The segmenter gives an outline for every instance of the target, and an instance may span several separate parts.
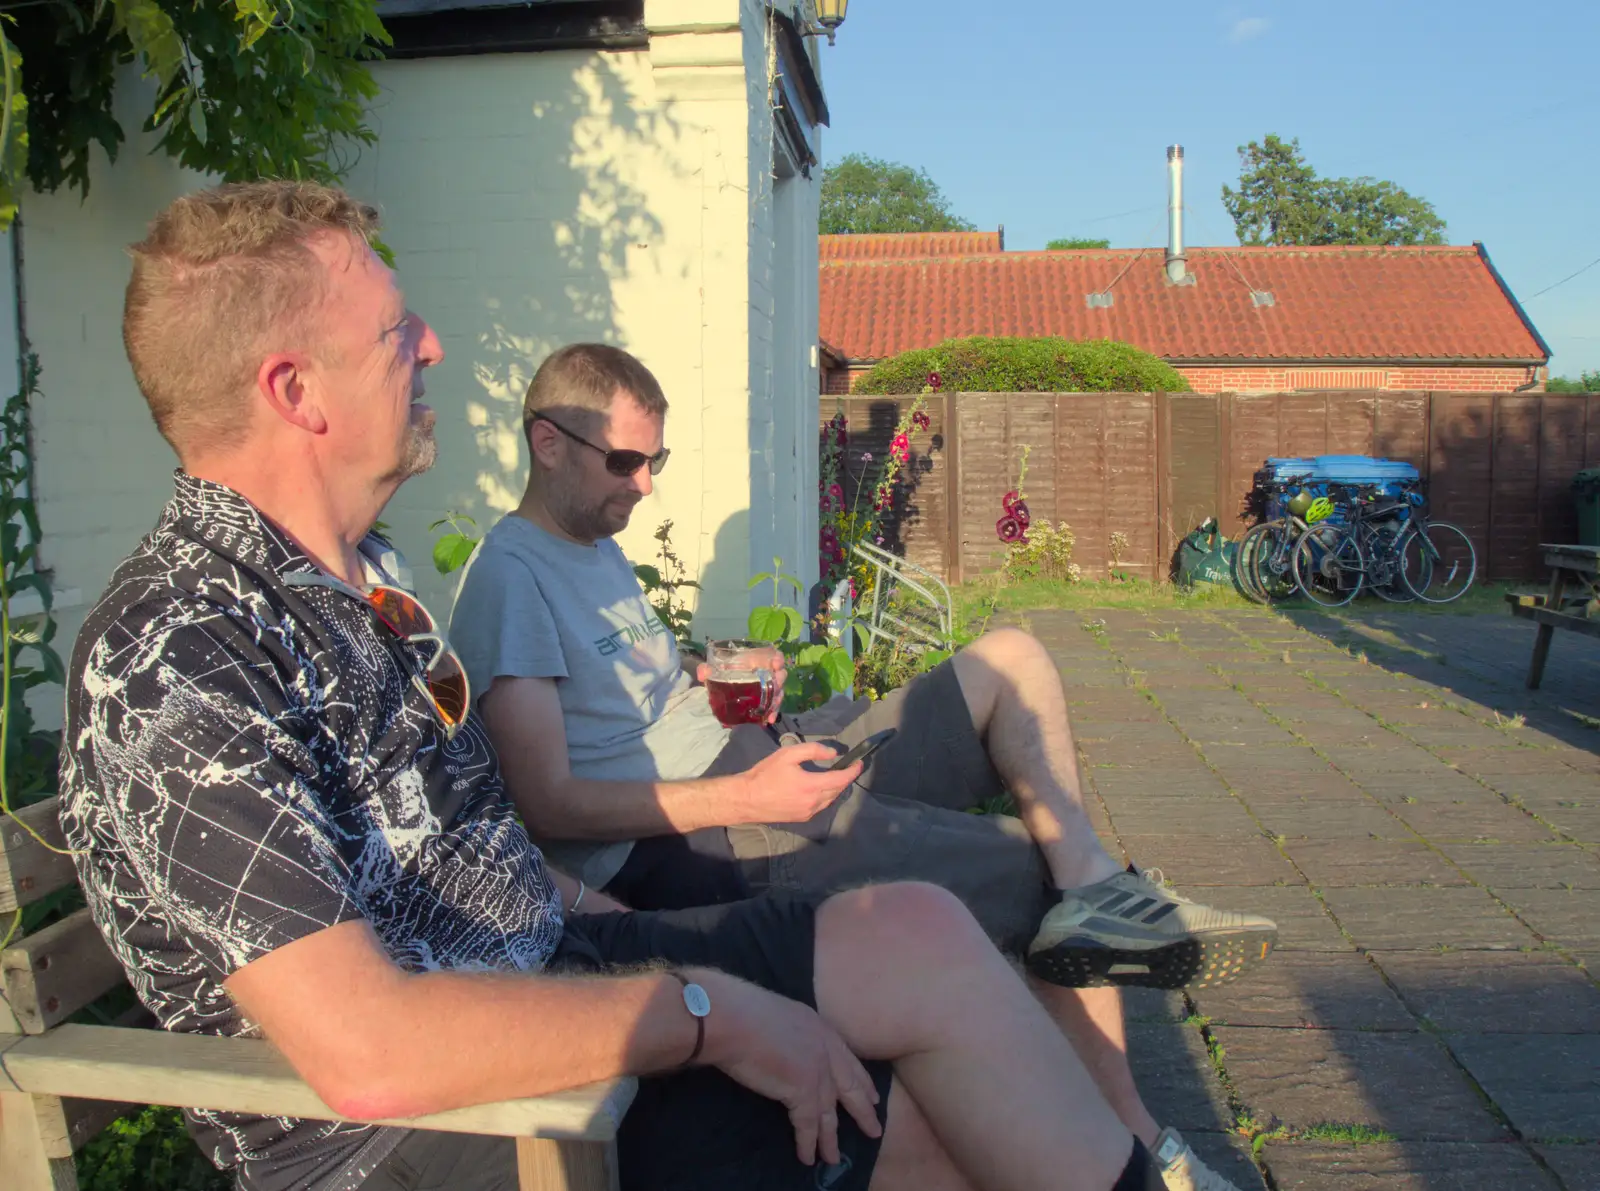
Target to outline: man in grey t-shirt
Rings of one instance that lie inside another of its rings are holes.
[[[1171,1130],[1161,1130],[1141,1102],[1127,1064],[1117,983],[1172,987],[1217,984],[1266,957],[1277,931],[1268,919],[1195,905],[1106,854],[1086,814],[1063,690],[1054,661],[1037,641],[1014,629],[987,634],[948,662],[880,702],[856,704],[824,728],[816,715],[727,731],[717,724],[613,540],[666,462],[665,398],[650,371],[620,348],[579,344],[555,351],[530,383],[523,415],[533,466],[521,505],[490,531],[462,581],[451,626],[512,795],[531,833],[562,862],[628,905],[664,908],[731,901],[771,889],[819,894],[883,880],[926,880],[957,892],[1001,945],[1024,955],[1039,994],[1125,1123],[1162,1157],[1169,1187],[1227,1188]],[[869,762],[834,774],[816,764],[887,726],[899,731]],[[1004,790],[1016,799],[1021,817],[963,813]]]

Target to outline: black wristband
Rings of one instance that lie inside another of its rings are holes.
[[[677,1070],[683,1070],[692,1066],[701,1054],[705,1040],[705,1020],[703,1016],[696,1015],[691,1012],[697,1026],[697,1038],[692,1052],[689,1057]],[[692,982],[679,971],[671,971],[671,975],[678,979],[686,991]],[[688,1008],[687,1000],[684,1007]]]

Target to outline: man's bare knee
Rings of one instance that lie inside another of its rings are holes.
[[[870,1184],[871,1191],[971,1191],[971,1185],[957,1169],[920,1108],[898,1080],[891,1087],[884,1138]]]
[[[906,881],[874,885],[836,895],[824,902],[818,913],[818,934],[860,936],[861,945],[919,949],[930,944],[947,953],[949,948],[971,938],[987,947],[989,941],[964,904],[952,892],[931,883]]]

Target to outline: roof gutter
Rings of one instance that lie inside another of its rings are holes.
[[[1547,343],[1534,325],[1522,306],[1494,265],[1481,241],[1474,241],[1473,245],[1479,257],[1520,319],[1527,330],[1538,344],[1545,357],[1537,363],[1546,364],[1553,353]]]
[[[1339,366],[1352,367],[1405,366],[1475,367],[1498,366],[1510,367],[1535,366],[1547,363],[1547,358],[1495,357],[1417,357],[1392,356],[1347,358],[1335,357],[1192,357],[1158,356],[1169,365],[1200,366],[1291,366],[1320,367]]]

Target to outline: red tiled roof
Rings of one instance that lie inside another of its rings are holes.
[[[992,253],[915,259],[827,260],[820,267],[820,335],[852,360],[873,360],[968,335],[1117,339],[1169,360],[1548,360],[1548,352],[1478,247],[1337,247],[1190,248],[1187,257],[1197,283],[1179,288],[1164,283],[1164,249]],[[1090,308],[1085,296],[1112,287],[1112,306]],[[1256,306],[1251,289],[1272,293],[1273,305]]]
[[[821,260],[859,260],[962,255],[1001,252],[1003,248],[1002,232],[941,232],[890,234],[827,234],[818,236]]]

